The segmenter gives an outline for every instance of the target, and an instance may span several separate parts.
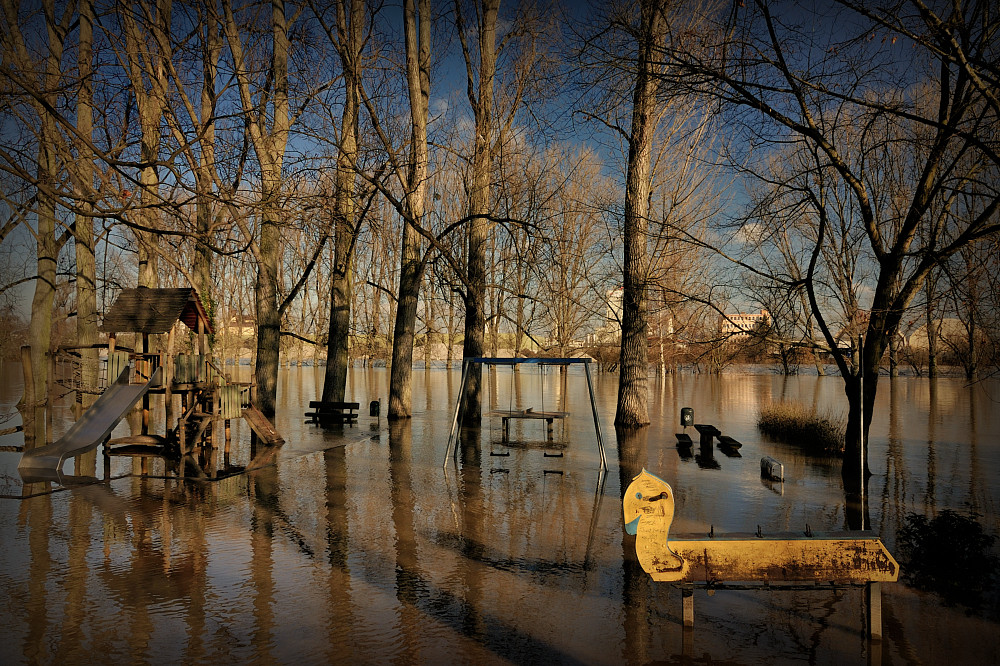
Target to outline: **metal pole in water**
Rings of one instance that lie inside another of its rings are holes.
[[[599,416],[598,414],[590,370],[590,361],[584,361],[585,371],[592,408],[601,460],[601,472],[607,468],[606,458]]]
[[[459,428],[459,423],[464,392],[468,376],[468,371],[470,363],[470,359],[466,358],[463,361],[462,379],[460,386],[451,430],[449,434],[449,438],[445,458],[443,462],[443,467],[447,467],[449,455],[450,455],[452,444],[456,437],[456,433]],[[456,443],[456,456],[457,454],[457,441]]]
[[[859,377],[860,411],[861,415],[859,429],[860,485],[861,521],[861,529],[866,530],[865,519],[865,426],[865,407],[863,351],[863,338],[860,334],[858,338],[859,362]]]

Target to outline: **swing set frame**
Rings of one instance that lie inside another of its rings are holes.
[[[457,442],[461,422],[465,412],[464,396],[470,368],[475,364],[490,366],[532,364],[540,366],[551,365],[560,366],[583,365],[588,387],[601,463],[599,471],[604,472],[607,468],[606,457],[599,414],[597,408],[590,368],[591,358],[530,358],[508,357],[464,357],[463,362],[462,378],[455,409],[443,466],[447,466],[449,457],[457,456]]]

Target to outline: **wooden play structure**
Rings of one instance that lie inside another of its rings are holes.
[[[801,533],[763,534],[759,527],[756,533],[715,534],[714,527],[709,534],[668,535],[675,508],[673,491],[665,481],[642,469],[623,493],[623,512],[626,531],[636,536],[636,555],[641,566],[654,580],[679,586],[682,591],[682,616],[684,627],[694,626],[693,588],[720,589],[780,589],[811,591],[864,586],[868,636],[875,642],[882,638],[881,601],[881,582],[896,582],[900,567],[876,534],[862,531],[848,532],[814,533],[808,527]]]
[[[88,428],[78,428],[73,443],[59,441],[58,451],[71,445],[74,456],[84,450],[91,450],[103,443],[106,472],[112,456],[127,456],[143,460],[142,471],[147,472],[146,462],[151,456],[178,460],[204,449],[217,447],[216,435],[223,434],[225,450],[229,454],[231,419],[244,418],[260,442],[273,445],[284,443],[270,422],[250,401],[250,383],[233,382],[213,360],[208,348],[207,336],[213,333],[212,325],[200,300],[193,288],[124,289],[106,313],[99,330],[107,334],[107,390],[120,397],[115,401],[98,399],[78,422],[88,424]],[[139,433],[108,440],[112,429],[141,399],[142,419]],[[193,353],[172,353],[177,321],[184,323],[197,336]],[[150,433],[150,395],[163,394],[165,433]],[[66,456],[30,456],[26,454],[21,464],[37,471],[52,462],[60,466]],[[150,335],[167,335],[165,349],[153,350],[150,346]],[[119,345],[119,335],[136,334],[137,350]],[[180,398],[180,410],[175,415],[175,396]]]

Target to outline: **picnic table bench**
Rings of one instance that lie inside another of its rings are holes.
[[[311,401],[308,406],[314,411],[306,412],[307,423],[315,423],[319,424],[336,422],[350,424],[356,423],[358,419],[357,411],[361,404],[357,402]]]
[[[563,419],[570,415],[568,412],[557,412],[537,411],[530,408],[523,410],[496,410],[488,413],[489,416],[497,416],[501,417],[502,427],[502,435],[503,441],[509,440],[509,423],[511,419],[530,419],[545,420],[546,424],[547,435],[551,438],[553,431],[553,422],[557,419]]]

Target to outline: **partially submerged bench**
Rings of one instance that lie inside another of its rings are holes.
[[[529,408],[524,410],[497,410],[489,412],[487,416],[500,417],[502,424],[502,441],[509,441],[509,422],[513,419],[531,419],[544,420],[546,423],[546,430],[547,436],[551,438],[553,431],[553,424],[555,419],[563,419],[570,415],[568,412],[560,412],[538,411]]]
[[[712,589],[773,589],[814,590],[864,586],[868,622],[867,632],[872,640],[881,640],[881,583],[897,581],[899,566],[878,537],[868,532],[845,532],[814,534],[810,532],[763,535],[758,527],[758,533],[711,534],[668,536],[674,513],[673,491],[666,482],[643,470],[625,490],[623,508],[626,531],[636,536],[636,553],[641,566],[654,580],[679,585],[682,590],[684,627],[694,627],[693,588],[698,587]]]
[[[357,422],[358,418],[357,410],[361,407],[359,402],[310,401],[309,406],[313,411],[304,413],[308,423],[324,424],[331,423],[352,424]]]
[[[698,432],[700,436],[700,448],[711,448],[713,437],[719,437],[722,433],[718,428],[713,425],[707,424],[694,424],[694,427]]]

